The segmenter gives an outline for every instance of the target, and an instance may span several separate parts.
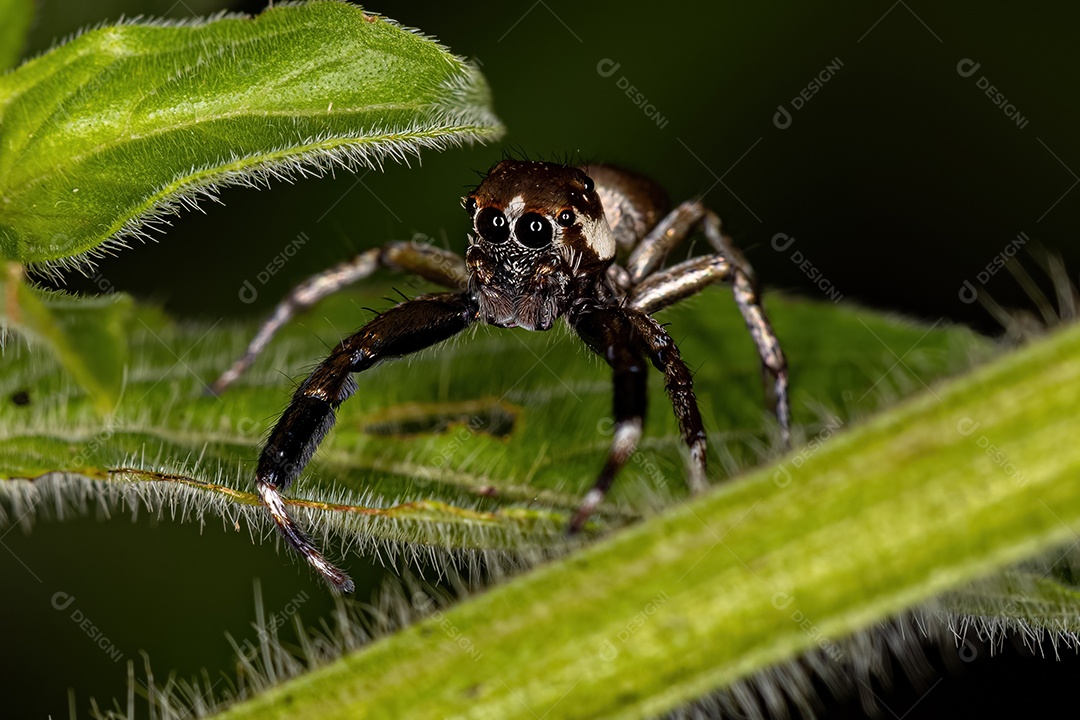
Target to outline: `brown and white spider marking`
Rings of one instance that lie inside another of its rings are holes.
[[[352,591],[352,581],[325,558],[287,513],[281,494],[295,480],[333,424],[336,410],[357,388],[353,375],[387,359],[411,354],[456,335],[474,323],[547,331],[562,317],[587,346],[606,360],[614,372],[614,438],[606,461],[571,522],[570,531],[577,531],[601,502],[619,470],[632,455],[641,435],[646,404],[647,360],[665,375],[667,392],[689,451],[688,485],[696,493],[706,487],[705,434],[692,386],[692,376],[672,339],[652,314],[717,282],[728,279],[771,383],[766,392],[778,419],[783,443],[790,441],[786,360],[761,306],[752,270],[723,231],[718,217],[697,201],[685,202],[666,215],[666,196],[654,183],[634,173],[602,164],[577,168],[554,163],[505,160],[494,166],[476,189],[463,200],[474,228],[464,260],[447,250],[396,242],[364,253],[298,286],[280,305],[249,346],[247,353],[213,385],[219,393],[247,369],[275,332],[298,311],[383,267],[407,271],[454,290],[415,298],[386,311],[337,346],[295,392],[264,447],[257,466],[257,489],[282,534],[338,591]],[[661,269],[665,257],[699,225],[715,253]]]

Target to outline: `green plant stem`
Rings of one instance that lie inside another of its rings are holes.
[[[623,532],[567,559],[550,564],[228,711],[222,717],[366,717],[643,717],[674,708],[744,676],[818,646],[839,651],[832,642],[938,594],[1075,537],[1080,521],[1080,420],[1075,412],[1080,396],[1080,328],[1075,328],[1002,359],[944,388],[938,388],[822,445],[816,452],[805,451]]]

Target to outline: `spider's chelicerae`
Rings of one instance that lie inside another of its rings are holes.
[[[790,436],[786,361],[760,303],[753,272],[722,229],[718,216],[697,201],[684,202],[667,215],[665,194],[647,178],[608,165],[571,167],[555,163],[505,160],[494,166],[475,190],[463,199],[474,229],[464,260],[446,250],[397,242],[367,252],[298,286],[281,304],[250,345],[247,352],[213,387],[219,393],[248,367],[276,330],[299,310],[383,267],[411,272],[454,290],[415,298],[386,311],[337,346],[295,392],[264,447],[257,466],[257,489],[282,534],[336,589],[347,592],[353,589],[351,580],[325,558],[287,513],[281,494],[295,480],[333,424],[337,407],[357,389],[353,375],[386,359],[408,355],[445,340],[476,323],[547,331],[562,317],[587,346],[606,360],[614,375],[614,436],[606,461],[571,522],[570,531],[579,530],[607,493],[618,471],[632,455],[642,432],[646,401],[647,361],[661,371],[689,454],[688,485],[696,492],[706,488],[706,437],[692,387],[692,377],[673,340],[651,315],[721,280],[731,281],[736,301],[759,352],[767,378],[767,395],[778,419],[783,443]],[[666,255],[699,226],[715,253],[662,268]]]

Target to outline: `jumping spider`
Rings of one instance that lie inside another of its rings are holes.
[[[336,410],[357,388],[353,375],[389,358],[405,356],[446,340],[478,322],[500,327],[547,331],[562,317],[590,349],[606,359],[614,374],[614,436],[607,460],[570,523],[570,531],[579,530],[607,493],[618,471],[631,456],[641,435],[646,405],[646,359],[662,372],[682,435],[690,450],[688,485],[696,492],[706,488],[706,437],[692,387],[692,377],[673,340],[652,314],[724,279],[732,282],[734,294],[772,385],[767,390],[785,446],[790,438],[786,360],[761,306],[752,270],[722,230],[718,216],[697,201],[685,202],[666,215],[666,195],[649,179],[608,165],[571,167],[555,163],[505,160],[496,164],[463,203],[472,220],[474,232],[464,259],[446,250],[397,242],[367,252],[303,283],[290,293],[252,341],[246,354],[212,388],[218,393],[245,371],[276,331],[299,310],[383,267],[411,272],[455,291],[420,296],[385,311],[338,345],[295,392],[264,447],[257,465],[257,487],[280,532],[338,591],[352,591],[352,581],[324,557],[288,514],[281,493],[295,480],[333,424]],[[715,253],[661,269],[665,257],[699,225]]]

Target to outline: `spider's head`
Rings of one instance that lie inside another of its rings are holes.
[[[616,243],[592,180],[582,170],[554,163],[504,160],[493,167],[478,187],[463,202],[473,221],[474,231],[466,257],[470,275],[470,284],[478,300],[483,321],[496,326],[546,330],[571,306],[576,289],[598,278],[615,257]]]

